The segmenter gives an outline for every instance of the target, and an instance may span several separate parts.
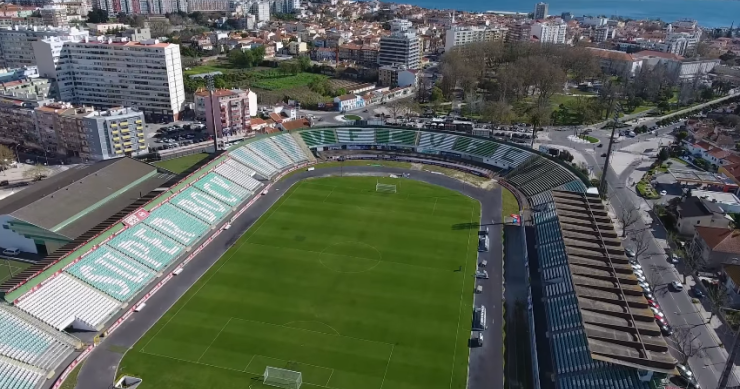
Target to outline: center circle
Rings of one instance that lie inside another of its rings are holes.
[[[320,261],[323,266],[330,270],[341,273],[360,273],[368,271],[372,269],[378,265],[382,259],[382,253],[372,245],[357,241],[344,241],[331,244],[322,250]]]

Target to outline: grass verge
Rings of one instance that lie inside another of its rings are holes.
[[[10,278],[30,266],[29,263],[4,259],[0,259],[0,283]]]
[[[75,389],[78,380],[78,376],[82,366],[84,365],[84,361],[76,366],[67,377],[60,387],[59,389]]]
[[[504,217],[508,216],[512,214],[519,214],[520,207],[515,195],[509,191],[509,190],[502,186],[502,214]]]
[[[199,153],[181,157],[153,163],[156,166],[170,171],[178,174],[183,172],[187,170],[201,161],[208,158],[209,154],[205,153]]]

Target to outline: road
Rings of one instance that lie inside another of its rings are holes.
[[[691,328],[692,334],[696,335],[704,350],[689,360],[689,365],[698,378],[703,389],[715,389],[726,358],[719,346],[719,341],[713,329],[705,325],[706,320],[691,301],[687,288],[682,292],[672,292],[666,287],[670,282],[683,280],[676,269],[667,262],[666,249],[664,241],[666,234],[664,228],[657,220],[650,224],[641,219],[630,228],[635,230],[652,231],[648,249],[639,261],[647,275],[648,280],[657,280],[657,285],[653,285],[657,299],[670,324],[674,327],[686,326]],[[618,175],[612,168],[607,175],[610,202],[617,215],[624,209],[632,204],[638,206],[647,201],[637,195],[631,187],[625,185],[629,176],[634,172],[639,159]],[[604,161],[599,155],[607,150],[607,144],[602,148],[596,148],[592,145],[575,143],[567,140],[568,131],[563,132],[551,131],[549,134],[551,142],[554,146],[561,145],[576,149],[582,154],[588,165],[594,167],[594,175],[600,175]],[[614,144],[615,150],[624,148],[641,141],[641,138],[627,138],[622,143]],[[597,130],[589,134],[598,138],[603,142],[607,142],[610,134],[604,130]],[[735,377],[731,377],[730,386],[739,385],[740,381]],[[671,132],[673,127],[659,130],[659,135]],[[672,354],[680,360],[680,355],[672,348]],[[644,215],[646,220],[653,219],[648,215]],[[625,246],[630,246],[629,242],[625,240]],[[650,210],[652,204],[647,204]]]
[[[239,218],[234,222],[229,230],[225,230],[188,264],[180,274],[173,278],[157,293],[146,302],[146,308],[134,314],[92,351],[80,371],[76,389],[93,389],[110,388],[124,354],[120,350],[129,350],[166,312],[240,237],[267,210],[296,182],[307,177],[341,173],[359,173],[394,174],[401,175],[409,170],[387,167],[377,168],[362,166],[348,166],[341,168],[328,168],[299,172],[275,184],[269,192],[258,200]],[[471,365],[475,361],[485,370],[478,372],[469,371],[469,380],[478,388],[499,387],[503,379],[503,361],[501,321],[502,314],[500,281],[502,265],[501,246],[497,246],[498,256],[493,250],[493,244],[489,261],[489,284],[498,282],[498,297],[494,285],[483,291],[490,294],[486,300],[500,302],[489,309],[489,317],[496,319],[486,333],[486,340],[492,347],[485,348],[485,353],[476,350],[476,355],[471,354]],[[481,215],[487,219],[500,217],[500,191],[498,201],[489,201],[495,193],[463,184],[459,181],[443,175],[414,170],[410,172],[412,178],[458,191],[482,202]],[[460,332],[457,342],[468,342],[470,332]],[[144,291],[132,301],[136,301],[148,292]],[[457,358],[468,358],[457,354]],[[496,236],[501,235],[500,228]],[[170,271],[177,265],[171,265]]]

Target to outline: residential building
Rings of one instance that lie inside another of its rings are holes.
[[[202,90],[196,92],[194,96],[196,117],[204,119],[209,134],[217,133],[219,137],[226,135],[239,134],[247,135],[252,133],[250,120],[251,116],[256,116],[257,112],[257,96],[253,91],[236,89],[231,90],[223,89],[219,89],[214,91],[211,99],[210,91]]]
[[[83,134],[86,138],[83,142],[83,151],[85,142],[89,148],[89,157],[93,160],[102,160],[124,156],[129,156],[147,153],[148,149],[144,132],[145,120],[144,113],[136,109],[119,107],[103,111],[84,112],[84,117],[72,119],[81,121]]]
[[[413,25],[414,24],[410,21],[405,19],[394,19],[389,22],[390,28],[392,32],[402,32],[407,31],[412,29]]]
[[[256,16],[257,22],[270,21],[270,1],[258,1],[253,3],[250,9],[250,13]]]
[[[680,80],[688,81],[698,77],[704,76],[713,70],[720,63],[720,59],[686,59],[681,56],[666,52],[645,50],[633,54],[633,56],[643,62],[643,66],[647,66],[651,68],[659,65],[665,67],[667,71]]]
[[[36,105],[44,103],[33,99],[20,99],[16,98],[0,97],[0,140],[4,143],[11,143],[20,144],[38,149],[44,149],[36,127],[34,109]]]
[[[220,12],[229,11],[230,9],[229,0],[188,0],[188,11],[191,12],[201,11],[210,12]]]
[[[39,60],[39,74],[56,80],[58,100],[80,105],[89,105],[101,109],[116,107],[132,107],[143,111],[149,121],[170,121],[177,120],[185,101],[179,45],[162,43],[157,40],[148,40],[140,42],[131,42],[126,38],[116,38],[94,37],[81,42],[63,40],[58,37],[53,37],[33,43],[34,53]]]
[[[479,42],[502,41],[506,39],[508,32],[508,28],[504,28],[494,27],[495,28],[472,26],[453,26],[446,31],[445,40],[445,51],[449,51],[454,47],[463,46],[472,43]]]
[[[692,196],[684,199],[681,203],[677,205],[677,221],[676,226],[679,234],[686,236],[693,236],[695,232],[695,227],[700,226],[711,227],[728,228],[732,219],[728,216],[726,211],[717,203],[698,197]]]
[[[43,21],[44,25],[56,27],[66,27],[69,25],[67,15],[67,9],[63,5],[48,5],[44,7],[39,10]]]
[[[720,206],[727,214],[736,213],[740,213],[740,199],[734,193],[712,191],[693,189],[692,188],[691,193],[692,196],[712,202]]]
[[[404,65],[409,69],[419,69],[421,65],[421,43],[419,38],[413,30],[401,31],[392,32],[391,35],[382,37],[380,41],[380,49],[378,55],[378,64],[382,66],[385,65],[392,65],[397,64]]]
[[[538,22],[532,25],[531,31],[531,35],[535,37],[543,44],[566,44],[566,32],[567,24],[564,22],[559,20],[557,21]]]
[[[533,19],[538,20],[547,18],[548,14],[548,4],[543,2],[540,2],[535,5]]]
[[[530,41],[531,37],[532,25],[526,21],[519,20],[509,27],[509,34],[508,41]]]
[[[606,26],[609,20],[608,18],[602,17],[585,17],[580,20],[580,24],[581,26],[590,27],[597,27]]]
[[[616,30],[608,26],[602,26],[594,29],[592,36],[592,40],[595,42],[605,42],[614,39]]]
[[[732,229],[724,228],[696,226],[693,238],[687,246],[687,255],[692,256],[700,268],[711,269],[718,269],[725,263],[731,262],[735,259],[740,258],[740,231]]]
[[[365,107],[365,101],[361,96],[352,94],[348,94],[340,96],[334,98],[334,104],[338,111],[342,112],[355,109]]]
[[[419,71],[411,69],[407,69],[405,66],[399,65],[394,66],[390,65],[382,66],[378,69],[379,84],[382,86],[395,87],[417,86],[419,81]],[[355,93],[365,92],[363,91],[357,91]]]
[[[151,30],[148,28],[131,28],[126,30],[121,33],[122,36],[127,38],[131,41],[135,42],[139,42],[148,40],[152,39],[151,34]]]
[[[376,64],[378,61],[379,48],[365,45],[361,46],[356,44],[345,44],[338,47],[338,57],[340,61],[352,61],[364,64]],[[323,59],[333,60],[337,54],[334,50],[327,48],[323,48],[319,51],[323,54],[317,55]]]
[[[573,19],[573,16],[571,12],[564,12],[562,13],[561,14],[561,19],[567,23]]]
[[[621,51],[587,47],[590,53],[598,58],[599,64],[602,71],[606,74],[615,75],[623,77],[633,77],[639,70],[642,66],[642,61],[636,58],[632,55]]]
[[[306,43],[299,40],[300,41],[293,41],[289,42],[288,47],[288,52],[292,55],[299,55],[304,53],[308,51],[308,49]]]
[[[8,28],[0,29],[0,67],[11,68],[18,68],[37,65],[32,43],[47,38],[55,37],[61,40],[66,40],[77,41],[89,36],[89,32],[85,30],[79,30],[75,28],[40,27],[36,26],[31,27],[17,26],[18,25]]]
[[[300,8],[300,0],[274,0],[273,7],[273,13],[293,13]]]
[[[702,29],[697,29],[691,32],[670,32],[667,34],[661,50],[662,51],[682,56],[691,56],[695,55],[697,46],[701,39],[702,33]]]

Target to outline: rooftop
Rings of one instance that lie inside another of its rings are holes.
[[[668,352],[668,347],[653,317],[652,313],[626,257],[619,236],[614,229],[606,209],[598,197],[565,191],[552,191],[556,217],[553,228],[558,228],[562,239],[575,298],[572,302],[580,313],[582,327],[586,337],[591,359],[634,368],[670,373],[674,373],[676,361]],[[559,282],[557,277],[551,280]]]
[[[80,165],[38,182],[15,194],[0,200],[0,215],[8,215],[69,239],[74,239],[120,210],[143,195],[148,193],[172,177],[158,174],[156,167],[128,158],[119,158],[86,165]]]
[[[718,203],[713,203],[712,201],[693,196],[687,198],[678,205],[679,216],[682,218],[689,217],[697,217],[706,216],[714,214],[724,214],[725,212]]]
[[[696,232],[704,241],[709,248],[713,251],[734,254],[740,254],[740,231],[726,228],[707,227],[701,226],[696,226],[695,228]]]

